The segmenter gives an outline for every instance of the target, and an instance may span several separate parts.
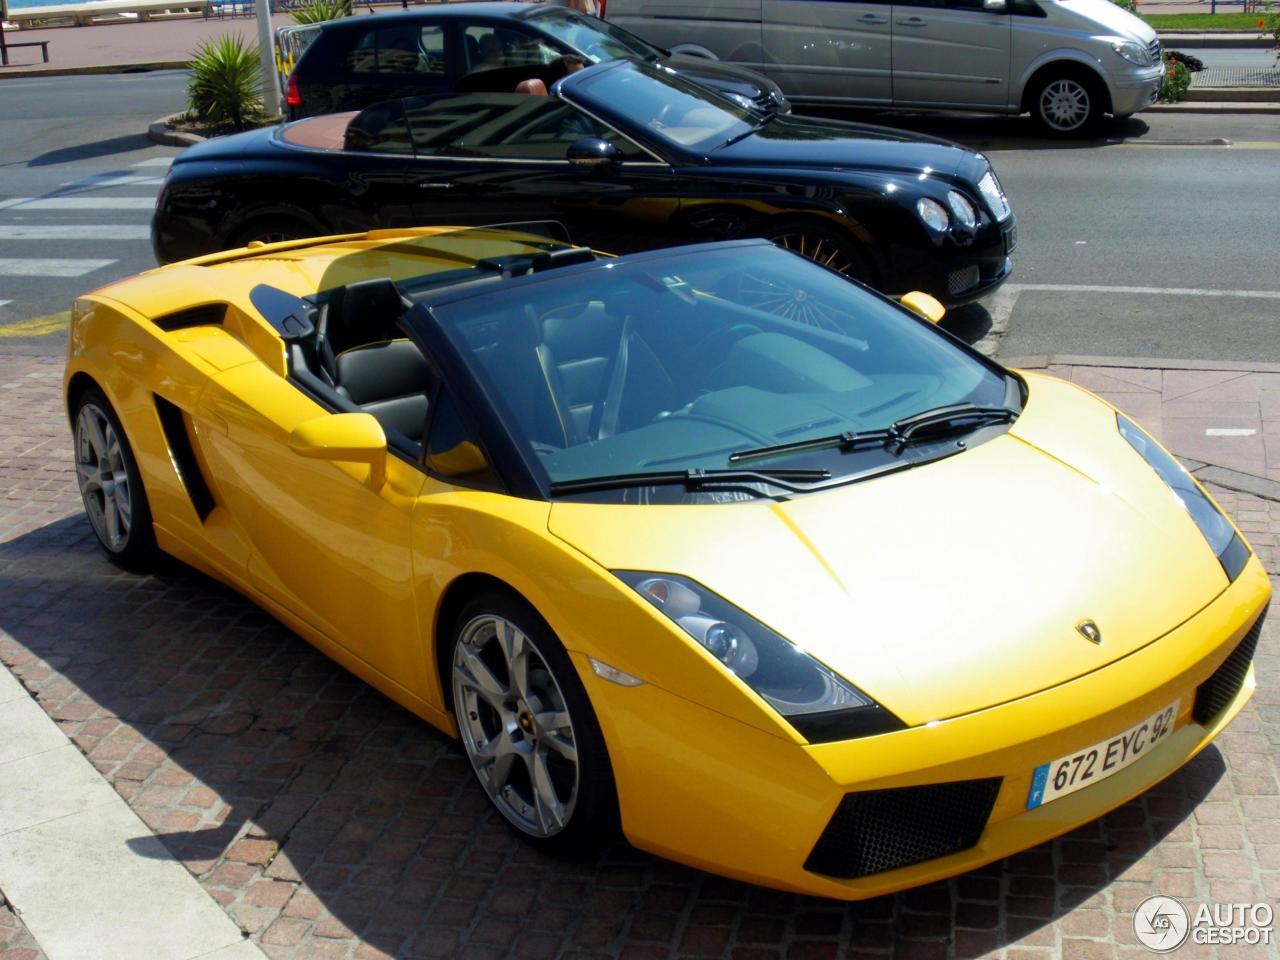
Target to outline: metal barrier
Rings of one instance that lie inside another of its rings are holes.
[[[319,34],[321,28],[321,24],[307,24],[303,25],[289,25],[275,28],[275,48],[277,75],[282,94],[287,93],[288,77],[298,59]]]

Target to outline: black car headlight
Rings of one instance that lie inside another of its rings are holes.
[[[1117,414],[1117,428],[1122,436],[1165,482],[1187,511],[1219,560],[1229,580],[1234,580],[1242,570],[1249,556],[1249,549],[1234,529],[1232,525],[1181,464],[1170,455],[1143,430],[1122,414]]]
[[[613,571],[623,580],[756,692],[810,742],[829,742],[903,729],[902,721],[794,644],[700,584],[683,576],[632,571]]]

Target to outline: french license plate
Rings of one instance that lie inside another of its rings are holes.
[[[1035,768],[1026,806],[1029,810],[1105,779],[1138,760],[1172,733],[1180,701],[1175,702],[1130,728],[1103,741]]]
[[[1008,230],[1004,235],[1004,247],[1006,255],[1012,252],[1016,249],[1018,238],[1016,225]]]

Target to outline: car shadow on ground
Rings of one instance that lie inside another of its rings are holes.
[[[797,115],[811,115],[913,131],[957,142],[977,149],[992,150],[1089,149],[1142,138],[1151,132],[1149,125],[1137,115],[1122,119],[1104,117],[1088,135],[1076,137],[1057,137],[1046,134],[1030,116],[1011,117],[1002,115],[933,111],[886,111],[867,108],[796,106]]]
[[[26,162],[26,166],[33,167],[48,166],[91,159],[144,150],[155,145],[145,133],[120,136],[46,152]]]
[[[1191,841],[1191,813],[1224,776],[1224,760],[1213,747],[1141,797],[1060,839],[959,877],[893,896],[850,904],[782,893],[712,876],[650,856],[621,842],[579,860],[550,857],[516,839],[473,781],[464,755],[449,740],[336,665],[239,595],[174,561],[152,576],[120,572],[97,551],[87,519],[78,512],[0,544],[0,655],[158,836],[244,928],[278,956],[330,956],[338,940],[357,940],[392,957],[559,955],[582,951],[667,956],[677,952],[717,956],[771,946],[824,956],[891,945],[913,956],[976,956],[1013,942],[1054,946],[1053,923],[1070,912],[1077,935],[1118,938],[1107,911],[1123,918],[1148,894],[1152,874],[1152,847],[1172,835]]]

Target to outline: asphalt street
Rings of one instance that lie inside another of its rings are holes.
[[[1045,142],[1026,118],[885,114],[860,114],[855,118],[904,126],[966,143],[989,154],[1019,216],[1020,236],[1012,282],[992,299],[953,318],[954,328],[973,340],[983,336],[1003,357],[1042,353],[1280,362],[1280,275],[1274,263],[1280,236],[1273,213],[1280,208],[1280,183],[1274,175],[1280,146],[1280,115],[1146,113],[1106,125],[1088,142]],[[147,74],[0,81],[0,347],[10,351],[59,353],[65,336],[57,318],[76,295],[154,265],[146,232],[151,206],[169,160],[178,151],[153,145],[144,136],[147,122],[182,108],[185,76],[178,71]]]

